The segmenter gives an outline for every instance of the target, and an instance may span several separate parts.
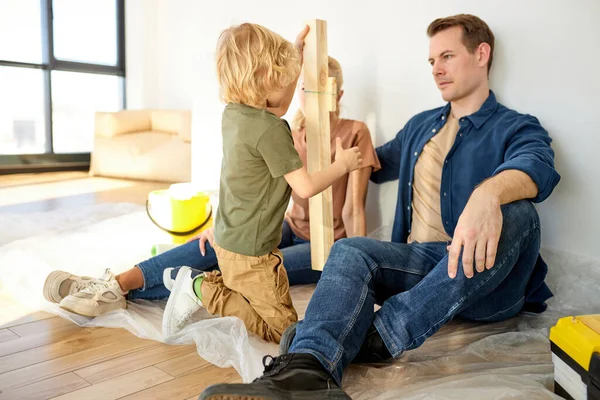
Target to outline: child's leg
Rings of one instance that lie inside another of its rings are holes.
[[[223,316],[236,316],[243,320],[248,330],[257,334],[266,340],[279,343],[282,334],[287,327],[298,319],[297,314],[293,306],[289,292],[289,284],[280,250],[275,250],[267,255],[256,257],[252,257],[236,254],[223,249],[215,245],[215,250],[218,257],[222,275],[216,272],[207,274],[202,285],[202,303],[211,314],[217,314]]]
[[[208,242],[206,244],[206,256],[201,255],[198,241],[195,240],[184,244],[166,252],[150,258],[142,262],[138,263],[134,269],[128,271],[122,275],[141,272],[141,281],[138,276],[134,284],[130,284],[125,287],[121,281],[123,276],[116,276],[123,290],[130,291],[128,299],[153,299],[169,297],[170,291],[163,285],[163,271],[168,267],[188,266],[192,268],[205,271],[210,270],[217,266],[217,261],[215,253]]]

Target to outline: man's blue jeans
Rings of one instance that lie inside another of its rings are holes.
[[[467,279],[462,271],[462,261],[456,278],[452,279],[448,276],[448,265],[447,243],[421,243],[407,244],[384,242],[366,238],[343,239],[335,243],[316,289],[308,306],[304,320],[298,324],[296,335],[289,350],[290,353],[309,353],[315,356],[340,384],[343,370],[356,356],[370,326],[374,324],[392,355],[397,358],[402,352],[418,347],[444,324],[456,317],[479,321],[499,321],[516,315],[523,307],[528,283],[535,266],[540,246],[540,222],[534,206],[529,201],[520,201],[502,206],[503,226],[495,263],[492,268]],[[374,304],[382,305],[381,309],[374,313]]]
[[[201,256],[198,241],[196,240],[182,245],[137,264],[144,277],[144,287],[129,292],[128,299],[160,299],[169,297],[170,292],[163,284],[163,270],[170,267],[188,266],[198,271],[210,271],[218,268],[215,252],[207,241],[206,246],[206,256]],[[282,239],[279,247],[282,251],[284,264],[288,277],[290,285],[317,283],[322,273],[311,269],[310,245],[308,241],[298,238],[292,231],[288,223],[284,221],[282,229]]]

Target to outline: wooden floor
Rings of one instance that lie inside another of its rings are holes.
[[[81,328],[66,320],[41,311],[27,309],[13,301],[0,291],[0,400],[10,399],[195,399],[209,385],[222,382],[241,382],[239,375],[232,368],[224,369],[213,366],[198,356],[194,345],[178,346],[140,339],[123,329],[95,328]],[[126,181],[103,178],[90,177],[84,172],[59,173],[0,176],[0,213],[23,213],[35,211],[51,211],[61,207],[107,202],[128,202],[143,204],[149,191],[167,187],[164,183]]]

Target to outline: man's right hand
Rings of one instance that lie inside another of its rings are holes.
[[[188,243],[195,240],[199,240],[199,245],[202,256],[206,256],[206,242],[208,241],[211,246],[213,246],[214,240],[214,227],[210,227],[204,231],[199,234],[192,237],[187,240]]]
[[[347,149],[343,149],[341,144],[341,140],[338,136],[336,139],[336,144],[335,161],[341,162],[345,166],[347,174],[357,169],[359,169],[362,163],[362,155],[358,147],[354,147]]]

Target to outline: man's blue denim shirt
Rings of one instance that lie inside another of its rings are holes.
[[[561,178],[554,167],[554,153],[551,147],[551,137],[534,116],[521,114],[498,103],[494,94],[491,90],[488,98],[477,112],[459,119],[459,129],[456,139],[443,164],[440,193],[442,222],[448,235],[452,237],[459,218],[469,198],[476,186],[485,180],[505,170],[514,169],[522,171],[529,175],[538,186],[538,196],[531,201],[540,203],[549,196]],[[423,112],[415,116],[397,133],[396,137],[376,150],[382,168],[370,176],[373,182],[380,183],[400,179],[392,237],[392,242],[405,243],[410,232],[412,217],[412,185],[415,164],[425,145],[444,125],[450,111],[449,102],[446,106]],[[553,295],[544,282],[547,271],[546,263],[539,257],[529,285],[526,301],[531,309],[545,310],[545,301]]]

